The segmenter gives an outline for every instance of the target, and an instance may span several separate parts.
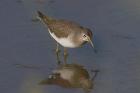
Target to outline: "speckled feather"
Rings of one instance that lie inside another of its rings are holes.
[[[86,28],[81,26],[77,23],[71,21],[65,20],[63,20],[59,19],[61,20],[53,19],[50,17],[46,16],[40,12],[38,10],[38,14],[42,21],[47,25],[51,32],[52,33],[53,33],[59,38],[68,37],[68,35],[72,33],[77,34],[83,32],[88,32],[89,29]]]

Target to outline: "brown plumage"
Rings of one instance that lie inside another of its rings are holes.
[[[38,10],[38,14],[39,16],[42,20],[48,27],[52,33],[56,34],[57,36],[61,38],[62,37],[67,37],[69,34],[74,33],[76,34],[79,33],[83,32],[88,33],[89,29],[85,28],[81,26],[77,23],[71,21],[60,19],[61,20],[53,19],[50,17],[46,16],[40,12]],[[91,33],[90,35],[92,35]]]

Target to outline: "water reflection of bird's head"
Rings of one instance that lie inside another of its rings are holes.
[[[87,91],[93,88],[93,84],[92,80],[91,80],[88,72],[83,66],[76,64],[69,64],[65,65],[61,65],[50,74],[48,78],[40,82],[40,84],[54,85],[58,85],[62,87],[69,88],[82,88],[86,91]]]

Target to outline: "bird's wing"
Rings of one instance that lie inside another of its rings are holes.
[[[69,33],[70,34],[72,32],[77,32],[79,30],[80,31],[84,28],[82,27],[78,24],[74,22],[62,20],[52,20],[48,25],[47,23],[49,30],[50,28],[51,33],[57,34],[58,37],[67,37]]]
[[[51,32],[52,33],[57,34],[58,37],[66,37],[69,35],[67,34],[73,33],[71,32],[78,33],[82,31],[83,30],[87,30],[85,28],[74,22],[66,20],[57,20],[52,18],[45,15],[39,11],[37,12],[38,14],[38,16],[44,24],[48,26],[48,27]]]

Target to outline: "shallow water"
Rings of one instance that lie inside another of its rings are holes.
[[[50,71],[56,67],[56,58],[54,53],[55,45],[56,45],[54,41],[50,36],[45,27],[39,22],[35,22],[31,21],[36,17],[36,11],[39,10],[51,16],[58,18],[62,18],[72,20],[92,29],[94,34],[94,42],[97,53],[95,53],[93,48],[88,44],[81,48],[73,49],[69,49],[69,54],[68,63],[77,63],[82,65],[89,70],[94,69],[99,69],[100,71],[95,81],[95,86],[91,93],[136,93],[140,92],[139,85],[140,87],[140,61],[139,63],[140,57],[140,25],[140,1],[136,0],[20,0],[0,0],[0,25],[1,23],[0,30],[0,88],[0,93],[56,93],[63,93],[67,92],[80,93],[84,91],[77,89],[69,89],[61,88],[57,86],[39,86],[38,82],[48,76]],[[25,68],[20,68],[13,64],[17,64],[30,65]],[[31,66],[41,68],[39,69],[35,69]]]

